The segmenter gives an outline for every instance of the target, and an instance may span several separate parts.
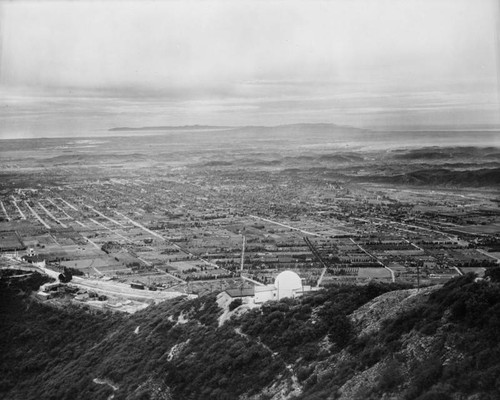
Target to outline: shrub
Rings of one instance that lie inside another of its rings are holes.
[[[331,325],[328,333],[328,337],[331,342],[335,344],[340,348],[343,348],[350,341],[353,336],[353,330],[352,325],[349,319],[344,315],[337,315],[332,318]]]
[[[487,269],[487,271],[485,273],[485,277],[489,277],[492,282],[500,282],[500,267],[495,267],[493,268]]]
[[[242,299],[239,298],[234,300],[229,304],[229,311],[232,311],[243,304]]]
[[[394,360],[389,360],[386,364],[382,370],[379,377],[378,384],[378,389],[382,392],[386,392],[391,390],[402,383],[403,383],[404,379],[401,369],[400,364]]]

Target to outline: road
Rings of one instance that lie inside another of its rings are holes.
[[[0,269],[11,270],[19,270],[32,273],[35,272],[42,272],[43,274],[43,271],[36,267],[30,267],[23,265],[10,265],[12,266],[4,267],[0,267]],[[30,274],[25,274],[28,275]]]
[[[92,207],[85,204],[84,205],[84,206],[96,213],[103,218],[104,218],[117,225],[123,228],[125,226],[123,225],[117,221],[105,215]]]
[[[169,240],[145,227],[141,224],[133,220],[121,213],[117,211],[114,212],[119,215],[128,221],[135,226],[143,230],[151,235],[160,239],[166,242],[175,247],[182,252],[195,258],[196,259],[201,261],[206,264],[219,269],[226,270],[220,267],[216,264],[210,262],[184,249],[180,246],[174,243],[169,241]],[[230,271],[225,270],[228,272]]]
[[[500,258],[497,257],[492,255],[485,251],[481,249],[475,249],[479,252],[484,255],[494,259],[497,261],[497,264],[500,264]]]
[[[60,273],[58,272],[45,267],[39,266],[37,267],[47,275],[52,278],[54,278],[58,283]]]
[[[130,285],[112,281],[99,281],[86,279],[74,276],[70,284],[86,290],[90,290],[102,293],[109,296],[117,296],[130,299],[143,300],[141,301],[154,300],[161,301],[185,295],[185,293],[181,292],[154,291],[135,289],[131,288]]]
[[[404,238],[402,238],[402,239],[413,247],[420,251],[425,252],[422,248],[416,245],[408,240]]]
[[[74,206],[69,203],[65,200],[61,198],[57,198],[60,200],[64,203],[69,207],[73,209],[73,210],[78,212],[79,210]]]
[[[317,282],[316,287],[319,288],[326,273],[327,269],[325,266],[322,270],[321,274]]]
[[[168,271],[164,271],[157,267],[154,267],[156,271],[160,272],[160,273],[168,276],[180,282],[181,283],[187,283],[187,281],[183,280],[183,279],[176,276],[167,272]],[[177,286],[176,284],[175,286]]]
[[[447,238],[451,241],[456,241],[458,237],[453,237],[444,232],[416,225],[409,224],[401,222],[392,221],[378,217],[377,217],[373,219],[376,219],[380,221],[379,225],[380,223],[388,225],[395,229],[411,233],[415,233],[413,230],[401,228],[395,225],[400,225],[409,228],[417,229],[435,233],[439,234]]]
[[[90,221],[99,226],[111,232],[115,235],[119,237],[129,243],[133,243],[133,241],[118,233],[106,226],[91,218],[89,218]]]
[[[7,210],[6,210],[2,201],[0,201],[0,204],[3,211],[6,217],[7,221],[10,221],[10,218],[7,212]]]
[[[84,228],[87,228],[87,226],[79,221],[75,220],[75,222]]]
[[[39,220],[39,222],[43,225],[48,229],[51,229],[51,226],[46,223],[36,212],[25,200],[24,202],[26,206],[31,212],[35,217],[35,218]]]
[[[255,284],[259,286],[264,286],[264,284],[262,283],[247,277],[242,274],[241,273],[241,277],[242,279]]]
[[[307,231],[297,228],[275,221],[253,215],[249,215],[249,217],[267,222],[284,227],[290,229],[301,232],[301,233],[318,237],[322,237],[323,235]]]
[[[49,202],[66,216],[66,219],[74,220],[73,219],[70,215],[68,215],[64,209],[63,209],[56,203],[51,199],[50,198],[46,198],[47,201]]]
[[[68,227],[64,224],[58,219],[47,209],[39,202],[38,203],[39,207],[51,218],[59,224],[64,228],[66,228]]]
[[[183,292],[159,291],[154,291],[135,289],[131,288],[129,284],[121,283],[113,281],[91,280],[75,276],[74,276],[69,284],[85,290],[92,290],[110,296],[116,296],[128,299],[133,299],[141,301],[146,301],[150,300],[161,301],[185,295]],[[53,270],[42,266],[18,265],[13,266],[3,268],[5,269],[12,269],[35,272],[41,272],[59,282],[59,272]],[[12,259],[8,257],[7,258],[11,261],[15,262],[17,265],[22,263],[18,260]]]
[[[384,264],[378,258],[367,251],[360,245],[351,238],[350,237],[350,241],[354,244],[362,251],[369,256],[375,260],[376,260],[377,263],[390,272],[392,282],[395,282],[395,272]]]
[[[12,197],[14,206],[16,207],[21,217],[21,219],[26,220],[26,216],[25,215],[19,207],[17,203],[17,201],[15,197],[14,196],[10,196]]]

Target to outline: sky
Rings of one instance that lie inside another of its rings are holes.
[[[496,0],[431,0],[231,1],[39,1],[0,1],[0,138],[98,135],[118,126],[201,125],[275,125],[305,122],[323,122],[381,129],[444,127],[462,129],[477,125],[500,125],[500,83],[499,5]]]

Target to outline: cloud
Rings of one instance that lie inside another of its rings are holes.
[[[490,15],[493,2],[486,0],[480,4],[462,0],[440,0],[431,3],[412,0],[403,2],[383,0],[375,2],[358,0],[353,2],[342,1],[306,3],[302,2],[238,2],[234,4],[225,1],[201,2],[33,2],[7,3],[3,5],[4,47],[3,83],[49,86],[107,88],[125,87],[149,89],[223,86],[254,79],[271,82],[306,80],[333,81],[386,79],[390,76],[398,80],[409,74],[413,77],[431,79],[453,73],[466,76],[481,71],[483,76],[495,71],[492,43],[494,24]]]
[[[8,121],[0,128],[4,135],[21,132],[82,130],[137,123],[141,125],[207,123],[221,124],[286,123],[297,121],[326,121],[362,124],[380,121],[376,114],[391,115],[398,124],[402,115],[427,113],[430,120],[447,108],[459,112],[466,107],[473,108],[474,120],[498,121],[491,105],[498,105],[495,24],[496,4],[494,0],[437,0],[430,2],[418,0],[362,0],[259,2],[242,0],[237,2],[220,1],[116,2],[0,2],[1,35],[0,88],[3,94],[0,116]]]

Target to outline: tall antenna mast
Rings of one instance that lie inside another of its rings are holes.
[[[243,237],[242,244],[241,260],[240,269],[240,273],[243,273],[244,265],[245,249],[246,243],[246,239],[245,235],[242,234],[242,239]]]

